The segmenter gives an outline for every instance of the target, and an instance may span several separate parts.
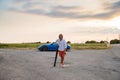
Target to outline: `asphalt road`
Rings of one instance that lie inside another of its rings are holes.
[[[22,50],[4,49],[0,49],[0,80],[120,80],[120,45],[113,45],[113,47],[112,49],[104,50],[71,50],[69,53],[68,51],[66,56],[65,63],[66,64],[70,65],[69,66],[64,68],[59,67],[59,63],[60,59],[59,57],[57,61],[57,65],[54,69],[53,64],[54,60],[55,52],[40,52],[36,50]]]

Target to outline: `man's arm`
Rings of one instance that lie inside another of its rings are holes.
[[[56,42],[57,46],[57,51],[59,47],[59,40],[57,38]]]

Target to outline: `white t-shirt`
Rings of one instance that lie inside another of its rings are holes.
[[[65,40],[63,38],[62,40],[58,39],[57,38],[56,43],[57,43],[59,47],[58,50],[63,51],[67,48],[67,44]]]

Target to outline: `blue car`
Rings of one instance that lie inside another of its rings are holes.
[[[57,45],[55,42],[51,42],[53,43],[45,44],[44,44],[38,47],[38,50],[43,51],[56,51],[58,46]],[[67,50],[70,50],[71,46],[67,44]]]

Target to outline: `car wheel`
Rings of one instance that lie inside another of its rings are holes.
[[[49,50],[48,49],[47,46],[44,46],[42,50],[45,51]]]

